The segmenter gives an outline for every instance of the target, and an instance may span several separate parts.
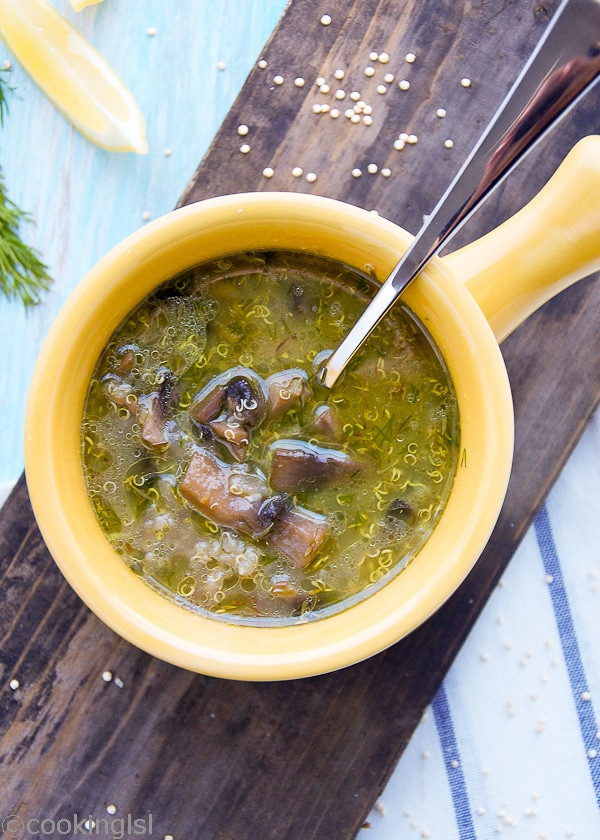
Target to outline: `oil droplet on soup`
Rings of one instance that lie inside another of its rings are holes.
[[[459,422],[456,399],[447,369],[422,325],[406,308],[398,304],[369,338],[332,391],[318,384],[315,376],[320,363],[338,345],[376,291],[370,277],[334,261],[292,252],[238,254],[202,265],[169,281],[131,313],[115,332],[97,365],[88,391],[82,427],[83,464],[90,501],[107,538],[129,567],[152,587],[186,608],[239,623],[288,623],[314,618],[344,609],[380,587],[412,561],[438,522],[453,483],[459,448]]]

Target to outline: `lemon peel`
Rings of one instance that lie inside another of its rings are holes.
[[[103,148],[114,151],[131,151],[144,154],[148,151],[144,117],[132,94],[106,61],[76,29],[45,0],[0,0],[0,35],[23,67],[63,115],[85,136]]]
[[[72,7],[77,11],[79,11],[86,7],[90,5],[98,4],[104,0],[70,0]]]

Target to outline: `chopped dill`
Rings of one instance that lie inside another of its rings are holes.
[[[30,215],[23,211],[8,197],[3,176],[0,169],[0,290],[9,300],[18,299],[27,307],[37,304],[41,298],[41,293],[49,288],[51,281],[46,265],[42,262],[37,251],[23,242],[19,234],[19,228],[22,222],[31,221]],[[0,126],[3,126],[5,117],[8,112],[7,92],[12,90],[2,75],[7,70],[0,70]]]

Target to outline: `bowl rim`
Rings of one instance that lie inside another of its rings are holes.
[[[337,200],[301,193],[258,192],[216,197],[174,210],[128,236],[95,265],[67,300],[48,334],[34,371],[26,413],[25,432],[26,477],[34,513],[51,555],[75,591],[108,626],[140,648],[178,666],[219,677],[258,680],[286,679],[309,676],[344,667],[383,650],[425,621],[460,585],[483,550],[500,511],[509,478],[513,444],[513,412],[508,377],[496,339],[483,314],[466,288],[436,259],[406,293],[405,300],[433,334],[457,387],[462,428],[473,442],[467,462],[459,468],[446,510],[424,547],[404,571],[364,600],[331,616],[279,628],[234,625],[198,615],[172,603],[137,578],[110,547],[98,525],[85,492],[79,452],[79,427],[73,419],[83,411],[82,384],[117,324],[151,288],[200,260],[189,261],[193,253],[221,252],[234,233],[236,244],[228,253],[246,249],[238,244],[261,241],[255,251],[272,247],[314,250],[344,247],[344,257],[364,270],[366,256],[382,277],[411,239],[405,231],[379,216]],[[459,364],[465,353],[469,357],[470,375],[460,373]]]

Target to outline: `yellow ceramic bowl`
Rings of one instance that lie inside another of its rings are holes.
[[[497,342],[526,315],[563,286],[600,267],[599,138],[589,138],[578,145],[545,190],[527,208],[492,235],[447,258],[434,261],[406,293],[405,300],[429,329],[448,365],[459,398],[462,457],[449,502],[433,534],[411,564],[370,597],[338,614],[295,626],[273,627],[239,626],[188,612],[152,590],[130,571],[104,538],[86,494],[81,463],[80,427],[85,395],[95,363],[112,333],[127,314],[159,284],[188,267],[216,256],[246,250],[281,249],[304,250],[344,261],[362,270],[371,265],[384,280],[411,238],[402,229],[370,213],[329,199],[298,194],[258,193],[215,198],[172,212],[141,229],[109,253],[86,277],[64,307],[46,341],[34,375],[26,419],[26,474],[33,507],[46,544],[67,579],[90,608],[119,634],[146,651],[185,668],[220,677],[260,680],[283,679],[312,675],[349,665],[389,646],[429,617],[461,583],[485,546],[502,505],[511,466],[513,422],[510,388]],[[575,224],[570,224],[568,209],[576,202]]]

